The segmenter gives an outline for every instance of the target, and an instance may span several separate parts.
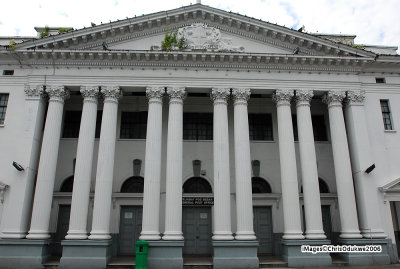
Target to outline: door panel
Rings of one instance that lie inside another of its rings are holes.
[[[123,206],[121,208],[120,219],[119,242],[119,253],[122,255],[131,255],[135,254],[135,242],[139,240],[140,233],[142,228],[142,207]]]
[[[61,256],[62,254],[62,250],[61,241],[64,240],[69,228],[69,223],[71,206],[69,205],[59,205],[59,209],[57,223],[57,228],[56,233],[54,238],[55,244],[52,253],[52,255],[57,256]]]
[[[183,254],[204,255],[208,255],[212,254],[212,248],[211,239],[212,235],[211,216],[211,207],[183,207],[183,222],[184,244]]]
[[[332,240],[332,229],[331,218],[330,209],[330,205],[322,205],[321,209],[322,213],[323,228],[325,233],[327,237],[327,239]]]
[[[263,254],[268,254],[272,253],[273,249],[272,214],[271,207],[253,207],[254,221],[254,229],[257,239],[259,242],[258,253]]]

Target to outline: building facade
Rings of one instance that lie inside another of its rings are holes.
[[[41,268],[50,257],[59,257],[59,268],[105,268],[112,257],[135,254],[135,243],[138,239],[149,241],[149,268],[182,268],[185,255],[213,256],[213,268],[258,268],[260,255],[280,256],[291,266],[321,266],[333,264],[329,253],[301,253],[301,245],[378,245],[383,251],[376,253],[342,253],[341,257],[350,264],[388,264],[397,262],[397,252],[400,168],[398,162],[400,139],[396,129],[400,124],[400,59],[394,47],[353,46],[354,36],[312,35],[199,4],[35,39],[0,48],[0,64],[3,74],[0,78],[0,267],[5,268]]]

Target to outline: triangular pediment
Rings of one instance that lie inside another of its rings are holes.
[[[16,45],[16,50],[38,49],[67,50],[132,50],[136,51],[145,50],[150,50],[152,46],[160,45],[167,31],[179,32],[183,29],[196,24],[202,24],[214,31],[219,32],[222,39],[228,42],[228,47],[225,51],[241,53],[294,54],[311,56],[350,57],[375,57],[374,53],[369,52],[343,44],[338,43],[306,33],[300,32],[277,25],[199,4],[151,14],[95,26],[23,43]]]
[[[400,192],[400,178],[398,178],[381,187],[379,187],[379,190],[382,192]]]

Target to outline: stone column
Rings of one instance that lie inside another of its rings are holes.
[[[341,238],[360,238],[362,237],[359,230],[353,183],[349,153],[342,107],[342,101],[345,96],[345,93],[341,91],[330,91],[323,96],[323,101],[328,105],[330,128],[335,172],[341,225]]]
[[[300,208],[299,201],[298,181],[297,177],[296,162],[293,131],[290,102],[294,94],[294,90],[277,90],[272,99],[277,103],[277,113],[278,127],[279,145],[280,167],[281,175],[282,195],[284,219],[284,232],[283,239],[304,239],[301,228]]]
[[[61,131],[64,101],[69,96],[69,92],[62,86],[49,86],[46,91],[50,99],[48,109],[43,139],[35,193],[31,223],[29,234],[27,236],[28,239],[46,239],[50,238],[49,227],[50,216],[53,194],[59,146]]]
[[[250,89],[238,88],[240,89],[233,89],[232,93],[234,100],[234,134],[235,156],[236,195],[237,219],[237,229],[235,239],[240,240],[256,240],[253,224],[252,188],[251,167],[250,147],[247,102],[250,96]]]
[[[64,239],[87,239],[87,221],[89,204],[90,188],[91,177],[93,158],[93,152],[95,136],[97,110],[99,87],[95,86],[82,86],[80,90],[83,98],[83,107],[80,127],[78,144],[77,148],[76,165],[74,176],[74,186],[72,195],[71,210],[68,235]]]
[[[3,216],[8,216],[1,219],[3,227],[1,238],[5,238],[14,239],[25,238],[29,228],[32,206],[32,200],[35,181],[37,173],[40,153],[40,147],[42,142],[43,126],[45,115],[45,109],[44,86],[31,86],[27,85],[25,89],[24,120],[24,132],[20,135],[23,140],[23,145],[21,145],[18,162],[25,165],[25,171],[18,174],[21,178],[17,181],[13,182],[13,187],[8,190],[9,193],[7,201],[5,204]]]
[[[233,240],[231,228],[230,189],[230,179],[229,156],[229,139],[228,126],[227,103],[230,93],[230,89],[226,88],[213,88],[211,94],[214,103],[213,126],[213,146],[214,168],[214,230],[212,240]]]
[[[96,182],[94,204],[92,230],[89,239],[102,240],[106,240],[111,238],[109,231],[112,196],[112,189],[115,151],[118,105],[118,100],[123,95],[118,86],[102,87],[101,92],[104,97],[104,103],[100,137],[97,167]]]
[[[144,184],[143,207],[142,230],[140,240],[160,240],[159,220],[160,196],[161,161],[162,121],[162,99],[165,92],[164,87],[148,87],[146,90],[146,94],[149,101],[147,127],[146,147],[145,164],[145,177]]]
[[[387,236],[384,232],[383,225],[379,217],[379,203],[377,187],[374,172],[368,174],[364,171],[374,163],[369,140],[367,124],[364,107],[365,91],[355,90],[347,92],[347,97],[345,109],[346,126],[349,143],[352,169],[354,181],[361,233],[366,238],[386,238]]]
[[[182,150],[183,144],[183,101],[186,95],[185,87],[168,87],[167,92],[170,98],[169,105],[167,149],[166,187],[165,232],[162,240],[183,240],[182,229],[182,170],[183,154]]]
[[[315,150],[313,130],[310,108],[310,102],[313,96],[313,90],[296,90],[296,100],[297,120],[299,143],[300,158],[302,178],[304,198],[304,203],[306,227],[306,239],[326,239],[323,229],[321,207],[318,174]]]

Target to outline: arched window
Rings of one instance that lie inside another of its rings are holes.
[[[143,193],[144,185],[144,181],[143,177],[138,176],[134,176],[127,179],[126,179],[121,188],[121,193]]]
[[[71,176],[64,180],[64,181],[61,186],[60,191],[61,192],[72,192],[73,190],[73,188],[74,176]]]
[[[212,188],[209,182],[203,178],[199,177],[192,177],[185,182],[183,186],[183,193],[212,193]]]
[[[327,193],[331,192],[329,190],[329,188],[325,181],[320,178],[319,179],[319,187],[320,193]]]
[[[272,191],[270,186],[268,182],[264,179],[260,177],[253,177],[252,180],[252,193],[271,193]]]
[[[329,190],[329,188],[327,184],[323,179],[319,178],[319,187],[320,193],[327,193],[331,192]],[[303,193],[303,186],[301,186],[301,193]]]

